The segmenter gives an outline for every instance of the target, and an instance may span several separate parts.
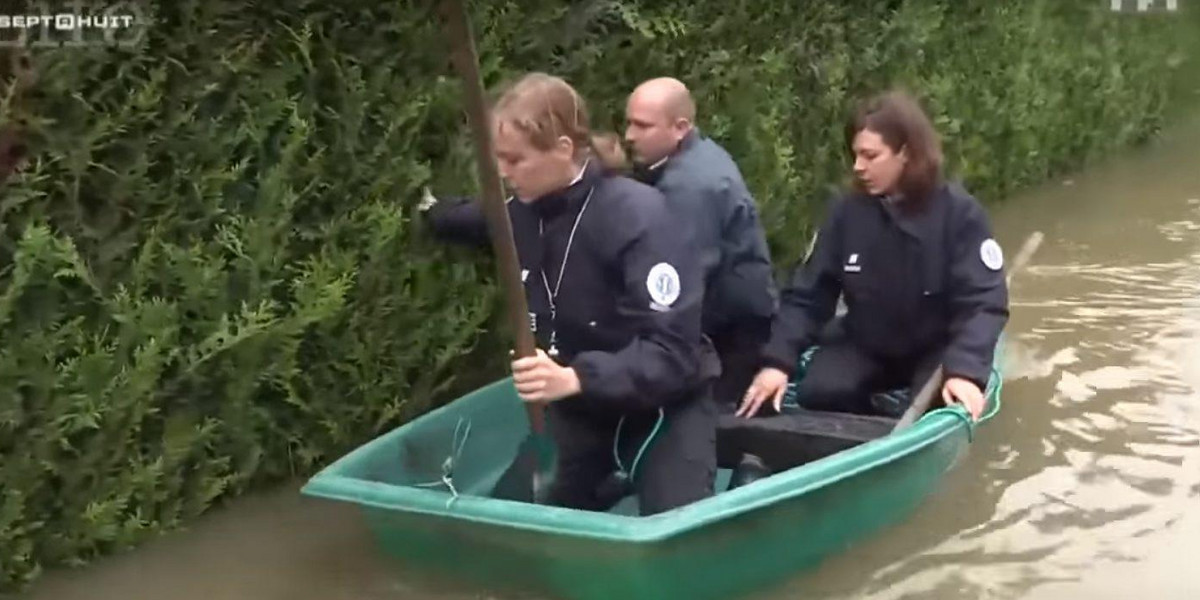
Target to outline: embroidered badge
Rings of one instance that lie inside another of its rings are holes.
[[[672,265],[664,262],[657,264],[649,270],[646,283],[648,292],[652,301],[651,309],[664,310],[678,300],[681,290],[681,285],[678,273]]]
[[[991,270],[996,271],[1000,270],[1003,265],[1003,253],[999,244],[994,239],[990,238],[981,243],[980,249],[980,256],[984,265]]]

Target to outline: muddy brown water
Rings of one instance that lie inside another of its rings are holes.
[[[968,455],[912,517],[785,584],[756,596],[763,600],[791,598],[945,599],[1200,598],[1200,570],[1188,554],[1200,551],[1200,121],[1178,128],[1164,141],[1014,196],[992,211],[999,239],[1011,253],[1033,229],[1047,235],[1031,266],[1014,281],[1003,411],[977,437]],[[242,500],[201,519],[191,528],[79,570],[50,570],[21,600],[126,600],[130,598],[194,600],[457,600],[492,597],[487,591],[403,571],[376,553],[362,524],[349,507],[299,497],[294,486]]]

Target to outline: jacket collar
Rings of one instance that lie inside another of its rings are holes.
[[[589,193],[602,176],[602,168],[593,160],[589,158],[573,181],[566,187],[543,196],[531,203],[533,210],[541,219],[553,219],[568,210],[573,213],[578,211]]]
[[[672,159],[694,147],[702,137],[698,127],[693,127],[681,140],[674,151],[651,165],[635,165],[633,171],[633,178],[643,183],[653,186],[657,184],[671,163]]]
[[[903,197],[897,196],[873,195],[872,199],[877,203],[891,222],[911,236],[923,240],[928,238],[935,220],[936,206],[942,199],[940,197],[945,186],[944,182],[933,189],[929,199],[920,206],[911,210],[904,209],[899,205]]]
[[[666,169],[666,165],[670,158],[670,154],[657,162],[650,165],[634,164],[631,175],[633,179],[650,186],[656,186],[661,179]]]
[[[681,139],[677,150],[674,154],[685,152],[695,146],[704,137],[698,126],[693,126],[691,130]]]

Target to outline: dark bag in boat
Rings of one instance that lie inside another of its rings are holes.
[[[717,449],[719,467],[732,468],[736,466],[745,452],[760,457],[773,472],[793,468],[889,434],[897,421],[893,418],[824,411],[814,411],[796,407],[785,407],[782,414],[745,419],[726,414],[721,416],[718,424]]]

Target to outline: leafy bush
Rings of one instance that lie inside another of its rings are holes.
[[[431,183],[439,192],[470,192],[471,159],[457,80],[449,69],[441,31],[430,2],[160,2],[141,47],[37,49],[32,56],[39,76],[32,98],[19,104],[4,95],[1,125],[26,122],[31,163],[0,194],[0,589],[20,587],[47,565],[78,564],[183,525],[218,501],[257,485],[304,475],[353,446],[502,371],[498,305],[488,258],[438,246],[424,235],[413,211],[420,187]],[[801,255],[812,217],[846,168],[840,126],[852,99],[897,83],[922,94],[946,137],[949,163],[987,200],[1155,133],[1176,96],[1171,77],[1184,66],[1186,21],[1115,16],[1101,0],[989,2],[983,0],[759,3],[591,0],[561,5],[514,0],[475,4],[473,16],[487,84],[533,68],[564,75],[589,97],[597,126],[617,129],[625,96],[639,80],[668,73],[694,88],[702,126],[736,156],[760,205],[781,270]]]

